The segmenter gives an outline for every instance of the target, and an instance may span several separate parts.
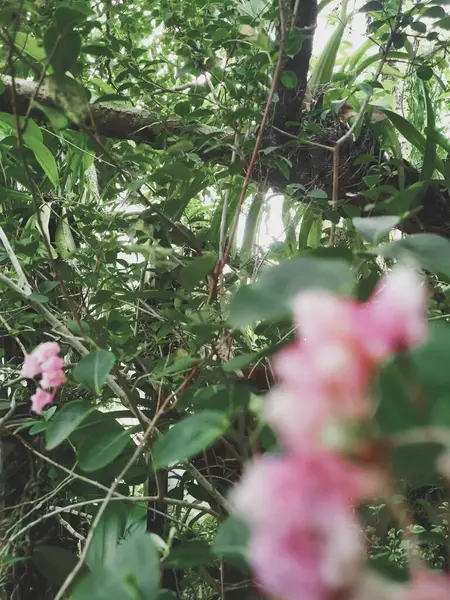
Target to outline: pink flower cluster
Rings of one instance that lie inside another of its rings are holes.
[[[354,511],[358,503],[383,491],[384,471],[359,461],[358,466],[337,453],[335,440],[342,440],[351,426],[360,426],[370,419],[375,409],[369,385],[376,369],[393,354],[413,347],[426,339],[426,312],[427,294],[424,284],[415,272],[407,268],[397,268],[382,281],[369,301],[362,303],[338,297],[323,291],[310,291],[299,294],[292,306],[299,334],[297,340],[278,354],[273,364],[278,384],[266,399],[266,417],[284,446],[284,454],[259,457],[247,467],[241,482],[234,490],[232,499],[236,508],[249,522],[251,531],[249,556],[257,581],[267,594],[279,600],[330,600],[341,598],[355,600],[386,599],[391,596],[370,584],[372,592],[368,593],[363,566],[365,561],[364,543]],[[439,578],[419,583],[413,582],[408,600],[443,600],[450,597],[450,585]],[[420,585],[435,589],[446,588],[446,593],[423,596]]]
[[[45,406],[52,403],[55,395],[56,389],[65,382],[66,378],[62,368],[64,363],[63,358],[59,357],[60,349],[59,343],[54,342],[45,342],[36,347],[31,354],[26,355],[24,361],[21,372],[22,377],[32,379],[38,375],[42,375],[36,392],[31,397],[33,411],[39,414]],[[53,391],[45,391],[51,389]]]

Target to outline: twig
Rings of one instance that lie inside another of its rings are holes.
[[[208,304],[216,297],[219,278],[228,260],[238,228],[239,218],[246,196],[247,191],[250,184],[251,177],[259,155],[265,128],[269,118],[273,98],[276,91],[283,62],[285,35],[285,26],[284,11],[282,1],[279,1],[280,29],[280,33],[279,56],[275,68],[272,82],[256,141],[247,171],[241,193],[236,210],[232,227],[227,245],[214,270],[211,281]]]
[[[232,505],[228,501],[191,463],[188,463],[183,466],[192,476],[217,502],[220,505],[229,513],[232,511]]]
[[[44,316],[47,321],[55,330],[65,337],[66,341],[70,345],[82,356],[87,355],[89,351],[43,304],[30,298],[28,294],[4,274],[0,273],[0,281],[21,296],[35,308],[37,312]],[[135,416],[143,427],[150,421],[138,408],[133,398],[126,393],[118,384],[112,375],[108,375],[106,382],[108,386],[122,402]]]
[[[6,235],[2,227],[0,225],[0,239],[13,266],[15,270],[18,277],[18,285],[23,289],[26,294],[31,294],[32,290],[31,286],[28,281],[20,263],[12,248]]]
[[[10,407],[7,412],[0,420],[0,429],[6,421],[11,417],[15,410],[16,406],[16,402],[15,398],[17,391],[16,389],[12,396]]]
[[[54,599],[55,600],[62,600],[65,594],[72,584],[83,565],[94,537],[95,532],[102,517],[117,488],[128,471],[143,452],[147,444],[159,419],[167,408],[188,385],[199,369],[197,364],[189,373],[181,385],[173,392],[168,396],[160,408],[156,413],[143,435],[140,443],[136,448],[133,454],[111,485],[93,521],[88,533],[85,544],[80,554],[80,556],[75,566],[66,578]]]
[[[81,541],[85,541],[86,537],[76,531],[64,518],[57,514],[57,518],[60,523],[72,536]]]

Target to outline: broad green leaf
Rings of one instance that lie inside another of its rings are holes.
[[[411,390],[409,387],[410,381],[401,369],[401,365],[394,363],[390,363],[382,369],[377,382],[377,388],[379,399],[374,421],[379,428],[382,435],[386,435],[414,427],[420,426],[421,422],[411,395]]]
[[[383,11],[384,9],[383,3],[379,0],[371,0],[360,8],[358,12],[366,12]]]
[[[48,84],[49,94],[57,106],[62,109],[69,120],[75,123],[78,123],[85,119],[88,113],[88,101],[86,91],[77,81],[65,75],[58,74],[47,79]]]
[[[157,597],[160,575],[159,556],[153,539],[151,535],[136,528],[119,546],[110,564],[94,571],[76,586],[71,596],[71,600],[132,600],[152,599]]]
[[[369,252],[392,259],[401,260],[405,258],[414,260],[423,268],[434,272],[443,274],[450,277],[450,241],[435,234],[424,233],[422,234],[415,234],[403,239],[382,245],[369,250]]]
[[[406,483],[414,487],[418,487],[426,485],[439,485],[441,481],[441,476],[437,471],[438,456],[442,454],[444,447],[439,444],[433,443],[424,443],[420,444],[406,444],[395,447],[391,454],[391,462],[393,472],[397,479]]]
[[[43,62],[46,56],[44,48],[30,35],[22,32],[17,32],[15,36],[15,44],[21,51],[30,56],[38,62]]]
[[[116,359],[113,353],[105,350],[94,350],[80,360],[73,369],[73,376],[76,381],[85,385],[92,390],[98,395],[106,381],[107,378],[114,365]]]
[[[49,422],[46,432],[46,446],[47,450],[51,450],[55,448],[71,435],[94,409],[86,402],[82,400],[76,400],[64,405],[60,411],[56,412]]]
[[[95,433],[95,437],[86,439],[84,443],[78,448],[78,464],[81,469],[86,472],[91,472],[96,471],[109,464],[119,456],[130,441],[130,434],[116,423],[105,422],[99,426]]]
[[[165,561],[165,565],[167,568],[180,569],[190,568],[209,563],[213,561],[215,557],[212,554],[208,543],[203,540],[192,540],[188,541],[185,541],[172,549]]]
[[[24,145],[32,151],[37,161],[55,188],[57,186],[59,180],[56,162],[50,150],[40,141],[31,135],[24,135]]]
[[[450,363],[450,326],[441,324],[429,324],[428,340],[423,344],[411,351],[410,355],[412,363],[412,370],[419,383],[423,388],[426,398],[428,393],[434,396],[446,395],[450,399],[450,370],[448,366]]]
[[[353,224],[365,240],[373,244],[377,243],[391,231],[399,223],[400,219],[395,216],[377,216],[375,217],[369,217],[363,218],[357,217],[353,219]]]
[[[284,51],[287,56],[293,57],[297,55],[300,51],[302,47],[305,34],[303,30],[294,27],[287,35],[284,48]]]
[[[33,292],[27,296],[28,299],[32,301],[41,303],[45,303],[49,302],[49,297],[41,293]]]
[[[205,252],[200,256],[193,259],[184,267],[181,273],[181,284],[188,290],[192,290],[201,280],[205,279],[207,275],[211,273],[217,261],[217,255],[212,252]]]
[[[124,536],[127,519],[127,505],[122,502],[112,502],[107,507],[96,529],[86,560],[86,564],[91,572],[103,566],[111,565],[115,557],[119,541]]]
[[[317,288],[324,289],[339,293],[349,293],[353,284],[353,278],[347,264],[341,260],[324,259],[305,257],[299,257],[284,261],[264,272],[259,281],[255,284],[240,287],[231,300],[229,320],[234,327],[239,327],[264,319],[284,317],[290,313],[292,301],[298,293],[304,290]]]
[[[75,31],[71,31],[67,33],[63,33],[56,27],[50,27],[44,35],[44,44],[47,55],[54,70],[57,75],[62,75],[73,67],[77,59],[81,49],[81,39],[79,34]]]
[[[247,561],[248,557],[249,527],[246,521],[236,516],[232,515],[225,520],[220,526],[215,538],[213,545],[213,552],[220,557],[231,558],[236,558]]]
[[[60,586],[73,569],[77,562],[77,554],[68,550],[63,547],[52,546],[48,545],[37,545],[33,552],[33,561],[39,570],[53,585]],[[83,569],[83,573],[87,570]]]
[[[222,412],[214,411],[204,411],[194,415],[190,415],[174,425],[171,429],[156,441],[153,447],[153,459],[155,467],[159,468],[175,464],[188,459],[208,447],[225,433],[229,426],[228,420]]]
[[[295,73],[291,71],[288,70],[283,72],[280,79],[281,79],[282,84],[287,88],[292,89],[296,87],[297,83],[297,77]]]
[[[72,6],[61,6],[57,8],[53,16],[53,19],[59,31],[65,31],[69,28],[74,26],[85,20],[88,15],[92,12],[87,5],[76,1]]]

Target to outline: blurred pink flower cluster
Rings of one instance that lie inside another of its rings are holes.
[[[64,363],[63,359],[59,355],[61,349],[58,343],[54,342],[45,342],[36,347],[31,354],[26,355],[24,361],[21,372],[22,377],[32,379],[38,375],[42,375],[36,392],[31,397],[33,411],[39,414],[45,406],[52,403],[55,395],[56,389],[65,382],[66,378],[62,368]]]
[[[247,519],[251,532],[249,556],[257,580],[266,594],[279,600],[385,600],[442,600],[450,598],[450,583],[445,576],[426,576],[413,581],[408,592],[395,590],[395,597],[386,582],[365,584],[365,549],[355,510],[360,501],[382,494],[385,481],[383,467],[370,465],[360,459],[357,465],[338,453],[350,428],[361,426],[372,417],[375,407],[370,391],[370,380],[383,361],[400,351],[410,349],[424,341],[427,335],[426,320],[427,292],[421,279],[413,270],[398,267],[383,279],[371,298],[365,304],[317,290],[300,293],[292,306],[298,333],[297,339],[276,356],[273,364],[278,385],[266,398],[266,416],[285,449],[282,454],[259,457],[247,467],[241,482],[234,490],[232,499],[237,511]]]

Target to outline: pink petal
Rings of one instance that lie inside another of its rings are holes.
[[[21,372],[21,376],[25,378],[32,379],[37,375],[41,373],[41,369],[39,360],[34,353],[32,353],[25,356],[24,361]]]
[[[31,397],[32,406],[31,410],[36,413],[40,414],[43,408],[47,405],[52,403],[54,398],[54,393],[47,392],[40,388],[37,388],[36,392]]]
[[[447,574],[442,574],[429,571],[424,571],[416,574],[404,594],[399,597],[399,600],[449,600],[450,596],[450,576]]]
[[[40,362],[42,363],[54,356],[58,355],[61,349],[57,342],[45,342],[36,347],[33,352]]]
[[[46,389],[49,388],[55,388],[65,383],[66,377],[62,370],[57,370],[55,371],[45,371],[42,376],[40,383],[41,386]]]

